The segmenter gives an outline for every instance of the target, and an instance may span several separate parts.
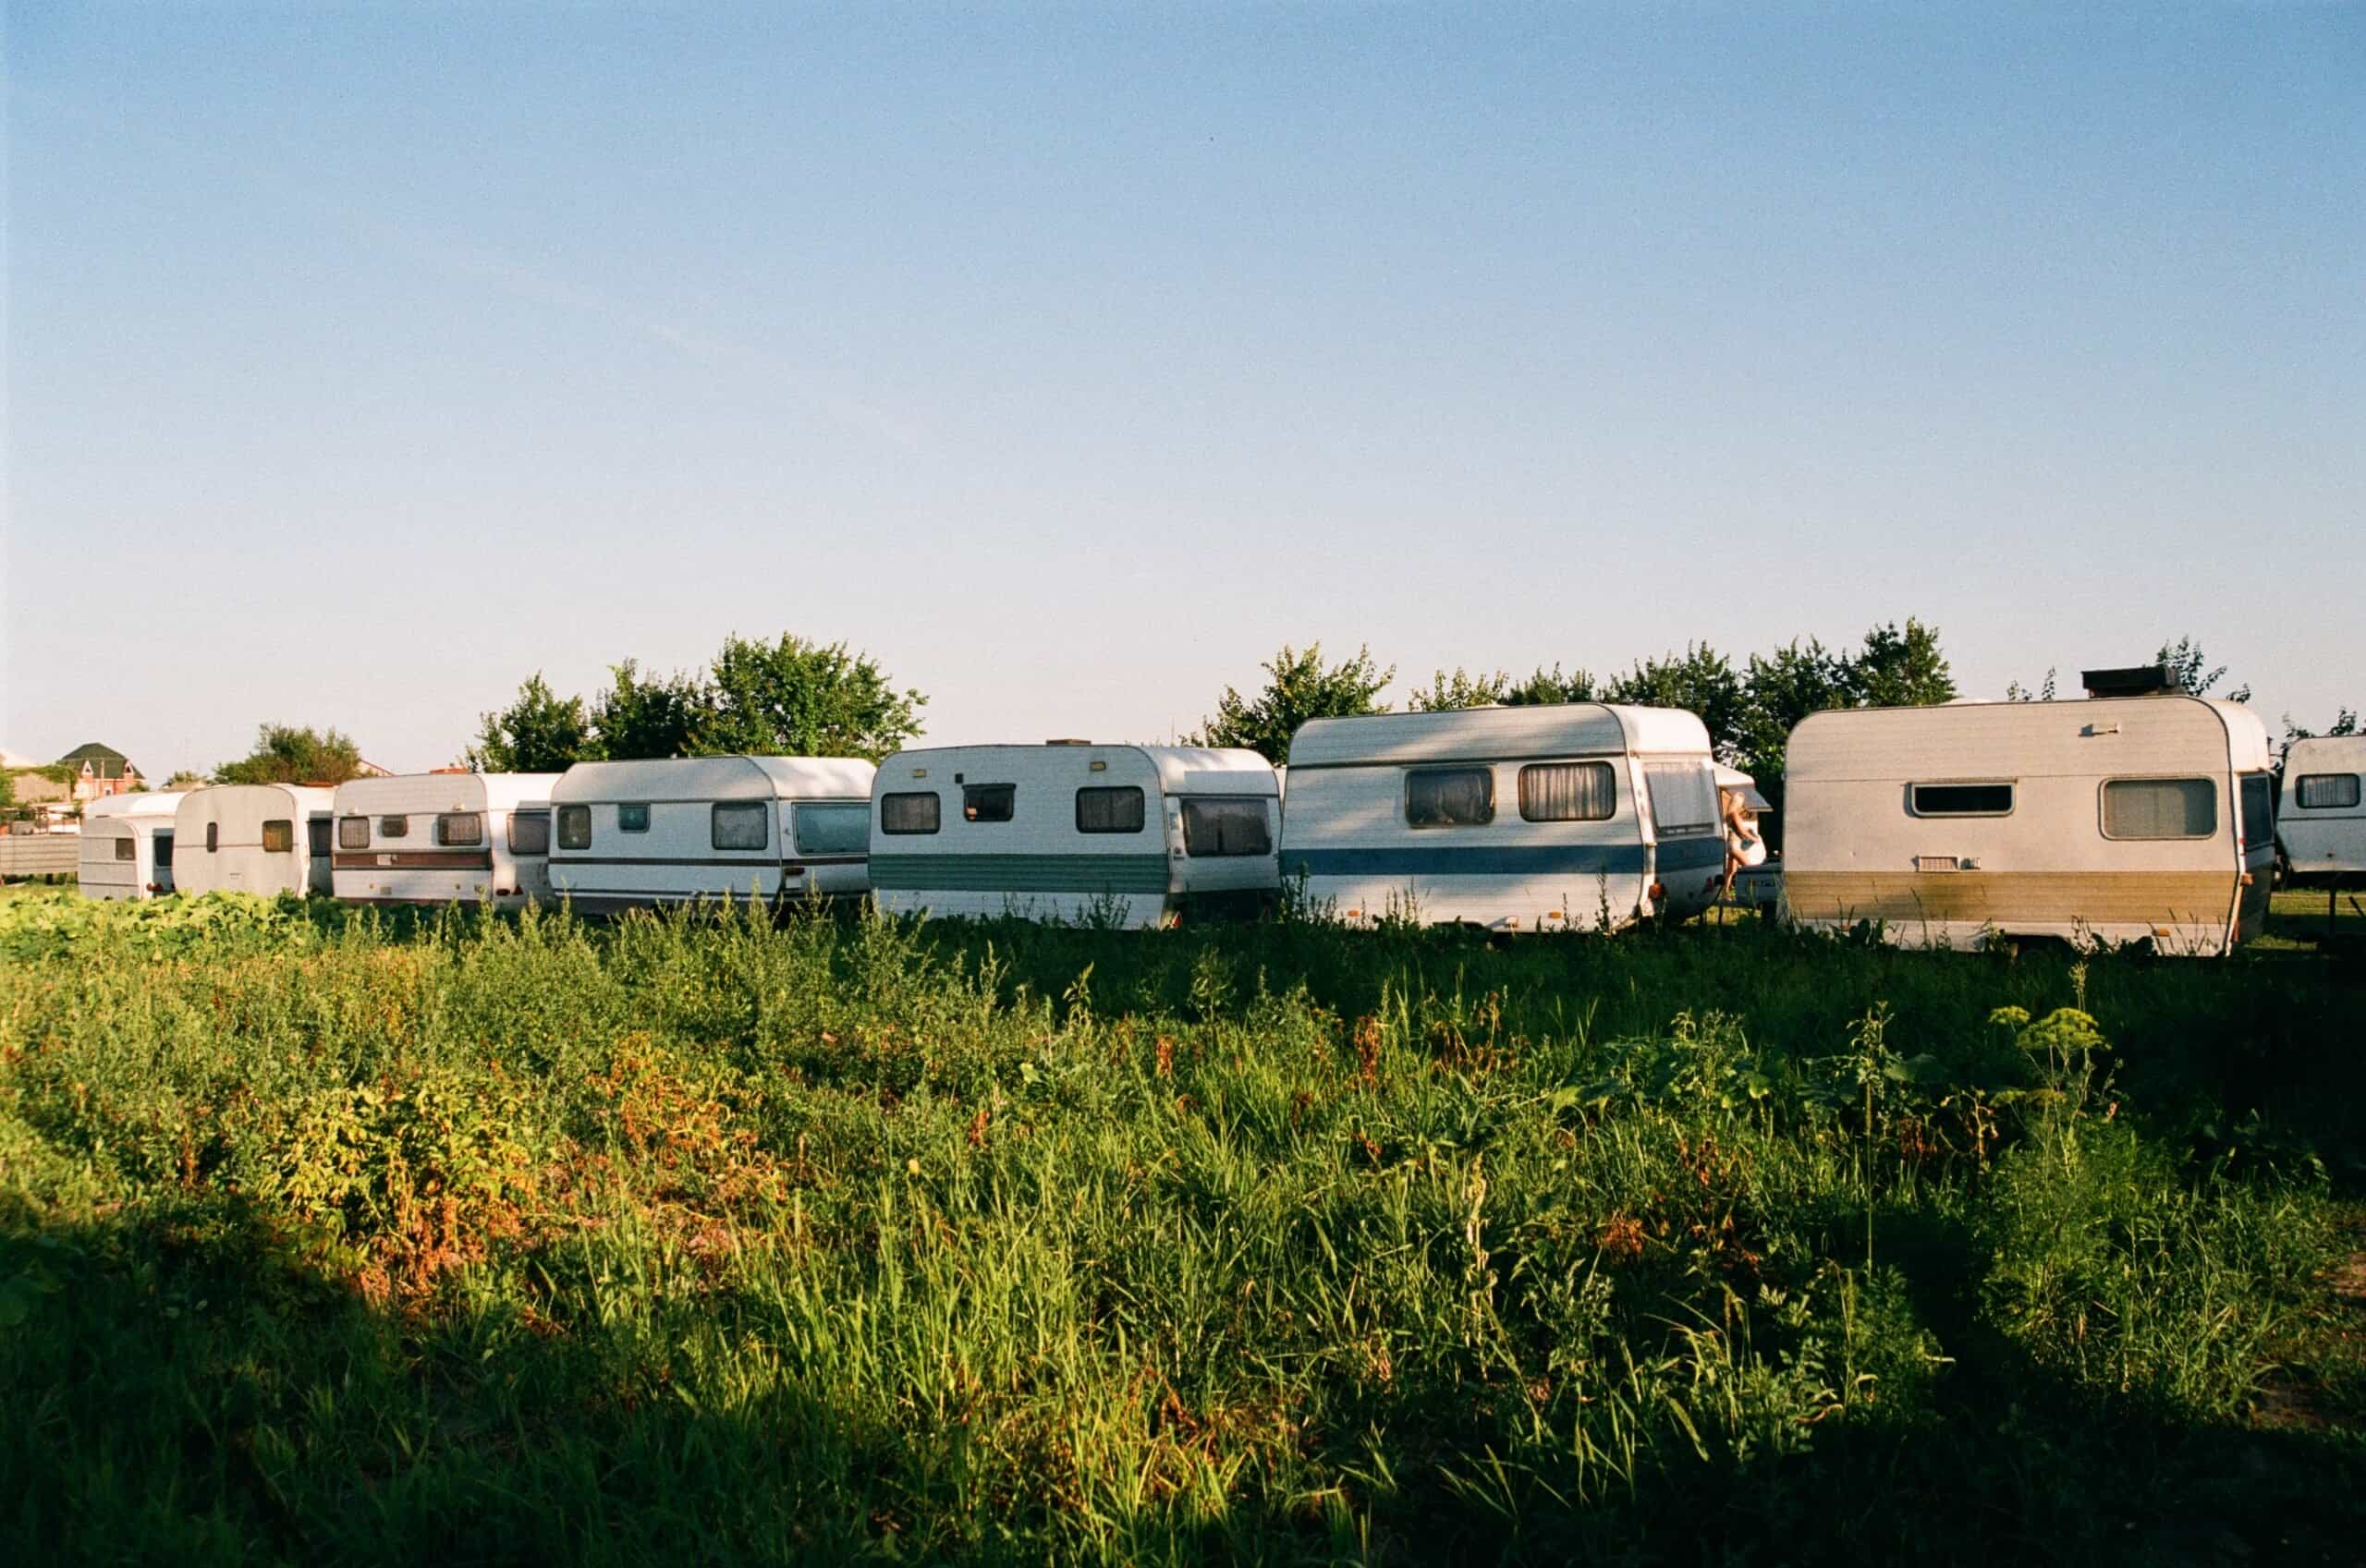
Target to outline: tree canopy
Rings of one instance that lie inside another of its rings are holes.
[[[557,696],[540,672],[527,680],[509,707],[482,715],[477,738],[464,755],[469,766],[485,772],[559,771],[576,761],[746,753],[882,758],[921,734],[918,712],[927,699],[918,689],[897,688],[873,658],[839,644],[823,645],[785,633],[772,642],[730,636],[704,671],[650,675],[629,657],[611,667],[609,687],[590,699]]]
[[[267,723],[260,726],[255,747],[247,757],[217,765],[211,778],[218,784],[334,784],[360,776],[363,761],[353,740],[333,727],[322,732],[311,728]]]
[[[1189,744],[1253,749],[1278,765],[1287,762],[1291,736],[1307,720],[1387,711],[1373,699],[1395,675],[1395,667],[1378,668],[1367,647],[1335,666],[1323,664],[1319,641],[1300,650],[1286,644],[1263,667],[1269,677],[1263,690],[1250,698],[1229,686]]]

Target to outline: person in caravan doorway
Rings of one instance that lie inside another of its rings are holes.
[[[1767,857],[1767,848],[1753,809],[1743,789],[1720,785],[1719,792],[1720,813],[1726,840],[1726,855],[1720,899],[1730,899],[1735,877],[1740,869],[1763,864]]]

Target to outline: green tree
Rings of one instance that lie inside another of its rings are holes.
[[[2337,709],[2336,720],[2325,731],[2320,732],[2298,724],[2288,713],[2282,717],[2287,745],[2295,740],[2323,737],[2347,737],[2360,733],[2360,715],[2357,710],[2345,706]]]
[[[1951,700],[1958,694],[1947,662],[1941,650],[1938,629],[1909,616],[1902,630],[1894,621],[1868,630],[1860,651],[1848,662],[1855,705],[1870,707],[1931,706]]]
[[[2204,696],[2217,687],[2227,674],[2226,665],[2211,666],[2199,641],[2187,635],[2171,643],[2164,642],[2154,657],[2188,694]],[[2247,683],[2225,693],[2225,699],[2246,704],[2253,694]]]
[[[493,773],[560,772],[592,753],[590,720],[581,698],[557,698],[539,671],[523,684],[516,700],[503,711],[482,713],[477,741],[464,751],[464,762],[475,772]]]
[[[1701,719],[1708,730],[1714,750],[1723,760],[1736,754],[1744,705],[1744,685],[1726,656],[1702,644],[1690,644],[1683,653],[1640,660],[1627,673],[1607,683],[1601,699],[1615,703],[1689,710]]]
[[[1488,706],[1533,706],[1592,700],[1596,695],[1594,679],[1583,670],[1566,675],[1557,663],[1550,672],[1540,667],[1526,678],[1515,682],[1505,671],[1474,676],[1459,667],[1451,674],[1436,672],[1430,686],[1415,690],[1409,700],[1409,711],[1433,711]]]
[[[214,784],[335,784],[360,775],[362,760],[353,741],[337,730],[265,723],[260,726],[256,745],[248,757],[218,765],[212,776]]]
[[[849,652],[844,643],[823,646],[786,633],[773,643],[729,637],[714,660],[692,739],[696,749],[708,754],[750,753],[783,755],[860,757],[877,761],[920,734],[919,711],[927,699],[916,689],[898,690],[872,657]]]
[[[1323,663],[1319,642],[1300,651],[1287,644],[1262,667],[1270,676],[1263,690],[1251,699],[1228,686],[1214,712],[1187,744],[1254,749],[1276,764],[1287,763],[1291,737],[1307,720],[1387,711],[1372,700],[1395,675],[1394,666],[1379,669],[1364,646],[1355,656],[1333,667]]]
[[[201,787],[207,782],[203,775],[193,770],[185,768],[177,771],[165,781],[164,788],[169,791],[181,791]]]
[[[1797,639],[1766,657],[1750,656],[1742,678],[1743,699],[1730,753],[1732,764],[1750,773],[1771,804],[1780,808],[1788,736],[1801,721],[1813,712],[1851,705],[1853,692],[1848,662],[1811,638],[1803,643]]]
[[[693,754],[698,735],[711,700],[704,681],[680,671],[667,676],[642,676],[635,661],[628,658],[611,668],[612,687],[594,699],[590,712],[591,755],[613,759],[670,758]]]

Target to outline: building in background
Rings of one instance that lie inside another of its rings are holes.
[[[59,763],[75,771],[76,778],[70,788],[72,799],[80,802],[129,793],[144,786],[140,771],[121,753],[95,741],[79,746],[58,760]]]

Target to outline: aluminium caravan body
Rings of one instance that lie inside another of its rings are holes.
[[[870,842],[873,895],[882,912],[950,918],[1018,918],[1152,929],[1188,919],[1252,917],[1270,907],[1278,895],[1279,787],[1273,768],[1253,750],[1063,742],[938,748],[902,751],[882,761],[875,783]]]
[[[870,887],[865,870],[872,763],[858,759],[726,756],[581,762],[570,768],[551,789],[554,830],[549,869],[552,892],[587,913],[604,913],[709,898],[777,900],[860,898]]]
[[[122,900],[159,896],[175,891],[172,867],[177,809],[186,792],[154,792],[100,797],[85,807],[79,848],[79,886],[84,897]]]
[[[1725,854],[1708,734],[1697,716],[1680,710],[1574,703],[1346,717],[1308,722],[1292,739],[1282,869],[1314,906],[1353,925],[1398,918],[1507,931],[1617,927],[1649,917],[1696,915],[1716,897]]]
[[[2273,864],[2273,788],[2267,732],[2259,718],[2239,705],[2168,693],[2056,702],[1957,703],[1931,707],[1834,711],[1808,716],[1787,743],[1783,902],[1789,918],[1807,928],[1841,930],[1870,922],[1893,944],[1975,948],[1993,939],[2059,938],[2079,945],[2147,942],[2165,953],[2217,955],[2263,930]]]
[[[333,791],[325,787],[275,784],[215,785],[189,793],[180,802],[175,815],[174,879],[177,891],[195,896],[215,892],[328,896],[332,892],[331,836]]]
[[[333,885],[338,900],[356,903],[421,905],[482,903],[506,908],[551,896],[547,866],[551,836],[549,796],[560,774],[433,773],[359,778],[336,786]]]
[[[2366,874],[2366,735],[2294,740],[2287,749],[2277,830],[2286,874],[2296,880],[2319,881]]]

